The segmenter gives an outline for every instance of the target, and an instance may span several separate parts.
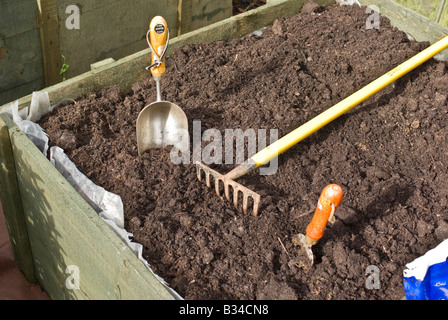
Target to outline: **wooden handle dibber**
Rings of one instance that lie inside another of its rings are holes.
[[[311,245],[315,245],[322,237],[326,226],[329,220],[331,215],[335,212],[341,201],[343,196],[343,190],[339,185],[335,184],[330,184],[325,187],[322,192],[319,198],[317,206],[312,220],[306,229],[306,234],[305,241]]]

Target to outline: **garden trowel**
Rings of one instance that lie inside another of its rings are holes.
[[[161,94],[161,77],[166,73],[165,56],[169,41],[169,32],[167,24],[164,18],[160,16],[156,16],[151,21],[147,35],[147,41],[151,51],[151,65],[145,69],[150,70],[156,83],[157,95],[157,101],[145,106],[138,116],[136,125],[138,154],[140,155],[151,148],[163,148],[167,146],[172,145],[181,151],[185,151],[189,148],[188,127],[188,123],[187,118],[183,110],[175,104],[166,101],[162,101]]]

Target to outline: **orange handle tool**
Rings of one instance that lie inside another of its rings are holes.
[[[306,230],[306,243],[313,245],[317,243],[323,235],[326,226],[331,215],[335,212],[341,201],[343,196],[343,192],[341,187],[336,184],[330,184],[324,188],[320,196],[313,218]]]
[[[153,76],[156,77],[160,77],[164,74],[166,70],[165,63],[165,54],[167,46],[167,42],[169,41],[169,32],[168,28],[167,23],[163,17],[159,16],[155,16],[150,22],[149,29],[147,37],[148,44],[151,49],[151,66],[149,67]]]

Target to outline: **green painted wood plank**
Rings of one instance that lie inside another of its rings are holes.
[[[116,60],[133,53],[136,46],[141,50],[147,47],[145,37],[151,18],[156,15],[163,15],[174,35],[177,28],[178,20],[177,12],[178,0],[133,0],[131,6],[127,0],[113,1],[103,1],[98,4],[94,1],[82,0],[71,2],[58,0],[57,6],[61,53],[66,57],[67,64],[70,66],[66,74],[68,79],[88,71],[90,64],[110,57]],[[69,29],[65,28],[65,22],[69,15],[65,11],[68,5],[77,5],[80,10],[80,29]]]
[[[0,164],[1,168],[0,173],[0,197],[6,222],[11,244],[13,249],[14,257],[16,262],[28,281],[33,282],[37,281],[34,271],[34,265],[23,209],[17,179],[13,153],[10,141],[10,136],[9,129],[12,125],[11,121],[5,114],[0,114]]]
[[[30,244],[34,259],[37,280],[52,299],[173,299],[172,295],[160,283],[130,249],[97,214],[51,164],[19,128],[13,126],[10,131],[12,149],[14,154],[17,177]],[[79,269],[79,289],[69,286],[73,283],[67,271]]]
[[[448,1],[446,0],[445,1],[442,8],[441,7],[440,15],[438,23],[448,28]]]
[[[70,5],[75,5],[79,6],[82,12],[86,12],[94,10],[103,8],[115,3],[123,1],[124,0],[106,0],[84,1],[86,0],[74,2],[73,0],[58,0],[58,5],[60,9],[60,14],[66,13],[65,12],[65,8]]]
[[[15,0],[1,0],[1,6],[0,33],[2,38],[8,38],[21,33],[36,29],[36,20],[37,8],[35,0],[23,0],[19,1]]]
[[[59,26],[57,8],[57,0],[37,0],[39,12],[38,17],[42,55],[45,85],[47,86],[55,84],[61,81],[62,79],[60,72],[62,65],[62,59],[60,53],[60,45]]]
[[[442,4],[442,0],[394,0],[395,2],[404,6],[420,14],[421,14],[430,19],[437,22],[436,19]],[[446,0],[443,9],[442,7],[443,19],[438,22],[443,26],[448,27],[448,6]]]
[[[41,80],[38,89],[44,88],[43,73],[42,55],[39,36],[39,31],[36,23],[37,5],[35,0],[5,0],[0,2],[0,73],[1,77],[0,86],[0,104],[22,97],[31,93],[36,87],[35,85],[37,80]]]
[[[22,84],[13,88],[0,92],[0,105],[4,103],[6,103],[12,99],[19,99],[24,96],[31,94],[32,94],[33,91],[38,91],[45,87],[44,84],[43,78],[39,78],[30,82]]]
[[[431,44],[439,40],[448,35],[448,28],[444,27],[428,18],[412,10],[390,0],[360,0],[361,3],[366,6],[370,5],[374,5],[378,7],[380,11],[380,14],[385,16],[390,20],[392,25],[409,34],[417,41],[429,41]],[[444,50],[444,55],[448,55],[447,50]]]
[[[232,0],[216,0],[212,1],[194,0],[180,0],[179,5],[180,9],[178,10],[180,17],[179,16],[180,25],[177,31],[177,36],[203,27],[215,22],[219,22],[232,16]]]
[[[39,30],[36,28],[5,39],[0,47],[4,46],[5,54],[0,60],[0,73],[2,77],[2,81],[0,83],[0,96],[3,96],[3,92],[20,86],[35,80],[42,79],[43,75],[43,69],[42,56],[39,35]],[[23,95],[30,93],[25,91]],[[5,99],[0,97],[0,101]]]

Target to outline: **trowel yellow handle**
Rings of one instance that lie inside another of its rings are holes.
[[[372,82],[340,102],[335,105],[275,142],[269,146],[260,151],[247,161],[256,163],[256,168],[267,163],[274,158],[335,119],[337,118],[377,92],[428,60],[441,51],[448,47],[448,36],[445,37],[390,71]],[[238,176],[242,175],[241,169]]]
[[[166,70],[164,53],[166,49],[167,42],[168,36],[168,27],[166,22],[164,18],[160,16],[155,16],[151,21],[149,27],[149,44],[151,48],[151,65],[152,65],[158,62],[161,63],[157,66],[151,67],[151,72],[154,77],[160,77],[164,74]]]

